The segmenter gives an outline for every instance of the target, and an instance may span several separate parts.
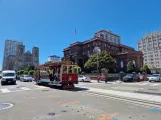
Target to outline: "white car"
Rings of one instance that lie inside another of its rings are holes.
[[[86,77],[82,75],[81,74],[78,78],[78,81],[81,82],[91,82],[91,81],[90,77]]]
[[[11,70],[4,70],[6,71],[2,71],[1,84],[2,85],[6,84],[4,83],[9,83],[16,84],[16,75],[15,71]]]
[[[159,74],[152,74],[149,78],[148,76],[149,82],[155,81],[153,82],[161,82],[161,75]]]
[[[20,81],[28,82],[32,82],[33,80],[33,78],[32,77],[28,75],[24,75],[24,76],[20,78]]]

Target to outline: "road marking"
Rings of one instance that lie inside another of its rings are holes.
[[[3,94],[4,93],[12,92],[6,88],[3,89],[0,89],[0,92],[1,90]]]
[[[21,89],[26,90],[32,90],[29,88],[25,87],[21,87]]]
[[[152,84],[151,86],[155,86],[159,85],[157,82],[156,84]]]
[[[66,106],[70,104],[76,104],[80,102],[81,101],[77,101],[73,102],[68,102],[60,105],[62,106]]]
[[[116,115],[119,113],[112,113],[114,114],[105,115],[101,115],[99,119],[100,120],[106,120],[111,119]]]

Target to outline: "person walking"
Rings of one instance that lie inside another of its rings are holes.
[[[98,74],[98,83],[99,83],[102,77],[101,78],[101,74]]]

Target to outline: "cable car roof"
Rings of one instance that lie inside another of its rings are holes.
[[[44,64],[40,65],[35,68],[39,69],[45,67],[52,67],[62,65],[76,65],[78,64],[73,64],[72,61],[64,60],[66,61],[58,62],[47,62]]]

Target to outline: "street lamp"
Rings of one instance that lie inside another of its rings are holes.
[[[94,53],[98,54],[97,55],[97,80],[98,78],[99,70],[98,69],[99,67],[98,56],[100,53],[101,52],[100,47],[99,48],[96,42],[95,41],[96,46],[94,48]]]

